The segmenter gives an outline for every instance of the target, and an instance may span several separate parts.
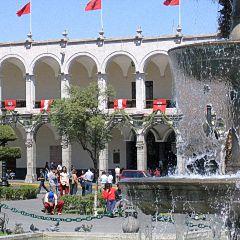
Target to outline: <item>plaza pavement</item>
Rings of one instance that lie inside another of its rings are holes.
[[[91,232],[94,233],[122,233],[122,224],[126,218],[122,217],[116,217],[112,218],[104,217],[100,219],[96,219],[89,221],[83,221],[78,223],[76,222],[60,222],[60,232],[73,232],[75,228],[80,226],[83,224],[89,225],[93,225]],[[52,221],[45,221],[25,216],[18,213],[14,213],[7,209],[2,209],[2,212],[6,213],[9,220],[8,225],[7,223],[7,228],[13,229],[16,223],[22,223],[23,228],[26,232],[30,231],[30,225],[33,223],[40,231],[45,230],[56,223]],[[6,204],[10,207],[13,207],[19,210],[23,210],[29,213],[32,213],[38,215],[45,216],[49,216],[40,211],[43,209],[42,199],[44,196],[45,192],[43,189],[36,199],[27,200],[7,201],[2,202]],[[168,232],[174,232],[174,225],[170,223],[158,223],[161,230],[168,229]],[[75,218],[80,216],[76,214],[64,214],[60,216],[56,215],[50,217]],[[24,181],[15,181],[10,183],[13,185],[22,185]],[[78,194],[82,192],[79,188]]]

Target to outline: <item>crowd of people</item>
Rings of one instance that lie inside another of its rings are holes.
[[[43,211],[50,214],[54,214],[55,208],[60,216],[62,209],[64,205],[64,201],[59,199],[60,196],[71,194],[72,195],[76,195],[78,191],[78,186],[80,183],[81,189],[81,195],[84,196],[87,194],[92,193],[92,186],[94,178],[94,171],[90,169],[86,171],[81,171],[79,175],[77,171],[72,165],[70,173],[65,166],[57,165],[51,164],[50,168],[47,162],[44,168],[45,169],[41,169],[38,179],[40,182],[38,192],[40,192],[42,188],[47,192],[43,200],[44,207]],[[108,172],[103,171],[101,175],[98,180],[100,186],[101,186],[100,190],[104,199],[106,200],[106,210],[111,214],[122,205],[122,195],[121,190],[118,184],[119,179],[120,175],[120,168],[117,166],[115,169],[115,179],[110,171]],[[117,189],[113,188],[112,185],[115,182],[117,185]],[[49,187],[44,183],[48,182]]]
[[[71,166],[71,170],[69,173],[66,167],[64,166],[59,165],[55,166],[51,164],[50,168],[47,162],[44,169],[40,169],[40,174],[38,178],[40,182],[38,191],[40,192],[43,187],[47,192],[51,191],[58,195],[59,196],[67,195],[69,194],[73,195],[77,194],[78,188],[78,184],[80,184],[82,189],[82,193],[83,197],[86,193],[92,193],[92,183],[94,179],[94,174],[92,170],[88,169],[86,172],[82,171],[78,176],[77,171],[73,166]],[[48,181],[49,185],[49,189],[46,187],[45,182]]]

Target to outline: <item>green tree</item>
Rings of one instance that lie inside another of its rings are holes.
[[[109,88],[104,91],[99,89],[97,83],[94,82],[84,89],[80,89],[79,87],[72,87],[69,89],[70,97],[66,99],[61,99],[54,101],[53,106],[52,104],[50,115],[50,119],[53,124],[57,129],[60,136],[67,137],[70,142],[79,142],[83,148],[89,155],[92,160],[94,168],[97,169],[100,151],[104,149],[106,144],[111,138],[110,130],[106,126],[107,121],[109,118],[109,114],[99,108],[99,99],[107,99],[112,96],[113,91]]]
[[[8,142],[13,141],[14,141],[18,138],[17,137],[14,131],[11,126],[7,125],[0,125],[0,161],[21,158],[21,149],[18,147],[10,147],[6,146]]]

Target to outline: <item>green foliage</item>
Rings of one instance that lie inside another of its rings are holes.
[[[233,10],[232,7],[233,1],[231,0],[219,0],[219,3],[222,7],[223,8],[219,10],[220,15],[219,16],[218,22],[219,26],[219,29],[221,37],[226,38],[228,38],[230,33],[232,23],[231,14]]]
[[[92,194],[90,194],[83,197],[79,195],[66,195],[61,197],[61,198],[64,202],[64,206],[63,211],[66,213],[78,214],[83,215],[91,215],[95,212],[93,210],[94,203],[93,205],[94,199],[94,195]],[[99,208],[103,208],[105,204],[105,200],[99,194],[98,199],[98,206]]]
[[[17,137],[12,127],[8,125],[0,125],[0,145],[4,145],[5,144],[9,141],[13,141],[17,139]]]
[[[5,160],[16,159],[21,158],[21,148],[17,147],[1,147],[0,145],[0,161]]]
[[[3,200],[18,200],[35,199],[37,196],[37,189],[39,188],[32,186],[27,186],[13,187],[9,186],[11,187],[0,187],[0,199]]]
[[[100,151],[105,148],[105,144],[111,139],[110,130],[107,128],[106,123],[110,116],[98,107],[99,101],[101,99],[108,99],[113,96],[113,92],[111,88],[107,88],[106,91],[99,89],[98,85],[94,82],[84,89],[80,89],[79,87],[71,87],[69,90],[70,98],[57,100],[52,104],[50,115],[50,119],[53,124],[58,130],[60,136],[67,136],[69,141],[78,142],[82,145],[83,149],[86,150],[89,155],[93,161],[94,167],[97,168],[97,164],[99,156]]]

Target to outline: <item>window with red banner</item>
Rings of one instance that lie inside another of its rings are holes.
[[[50,110],[51,104],[53,103],[53,99],[49,99],[51,100],[41,100],[40,106],[40,110],[41,112],[45,111],[49,112]]]
[[[153,101],[153,111],[160,111],[164,113],[165,113],[167,104],[167,100],[165,99],[157,99]]]
[[[114,102],[114,109],[125,109],[127,105],[127,99],[115,99]]]
[[[5,108],[9,111],[13,111],[16,107],[16,100],[12,99],[8,99],[4,101]]]

